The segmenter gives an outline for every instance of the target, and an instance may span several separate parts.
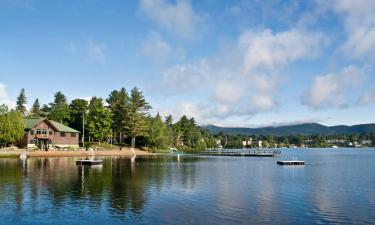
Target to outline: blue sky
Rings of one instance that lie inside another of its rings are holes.
[[[375,69],[375,0],[312,0],[308,1],[286,0],[264,1],[258,0],[238,1],[210,0],[203,1],[175,0],[105,1],[93,0],[60,1],[0,0],[0,103],[13,106],[21,88],[25,88],[30,106],[37,96],[43,104],[51,102],[56,91],[61,91],[70,99],[97,96],[106,98],[111,91],[123,87],[130,89],[134,86],[140,87],[153,107],[152,113],[172,114],[177,118],[184,114],[195,117],[200,124],[213,124],[225,126],[258,126],[318,122],[327,125],[369,123],[374,123],[375,99]]]

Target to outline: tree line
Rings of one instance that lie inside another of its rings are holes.
[[[181,149],[185,151],[200,151],[210,148],[216,147],[216,142],[213,136],[206,131],[200,129],[195,120],[186,116],[182,116],[178,121],[174,122],[171,115],[164,118],[158,113],[154,116],[150,115],[151,106],[146,100],[142,92],[136,86],[129,91],[124,88],[117,90],[113,90],[105,100],[99,97],[93,97],[88,101],[84,99],[73,99],[70,103],[61,91],[56,92],[54,96],[54,100],[50,103],[42,105],[37,97],[28,111],[26,107],[27,101],[26,92],[22,89],[17,99],[15,112],[26,117],[44,117],[56,121],[80,131],[82,136],[84,126],[85,140],[88,145],[94,142],[109,142],[120,145],[141,146],[153,151],[168,150],[172,148]]]
[[[56,92],[51,103],[41,105],[39,99],[35,99],[30,109],[26,109],[27,99],[25,91],[23,88],[17,99],[15,110],[10,110],[4,105],[0,106],[0,145],[11,145],[21,139],[24,133],[23,117],[43,117],[60,122],[81,132],[82,137],[84,126],[85,138],[88,147],[92,143],[110,142],[114,144],[144,147],[152,151],[170,150],[171,148],[186,151],[202,151],[207,149],[220,147],[227,148],[258,148],[260,140],[263,147],[330,147],[334,145],[341,147],[349,147],[357,145],[370,146],[375,146],[375,134],[331,135],[301,135],[289,136],[255,135],[249,136],[243,135],[211,134],[205,129],[201,129],[197,124],[194,118],[183,116],[175,122],[171,115],[163,117],[158,113],[153,117],[150,113],[151,107],[140,90],[135,87],[129,91],[124,88],[112,91],[105,100],[94,96],[88,101],[84,99],[73,99],[70,103],[61,91]]]

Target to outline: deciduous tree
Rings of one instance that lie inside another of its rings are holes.
[[[87,119],[87,127],[90,137],[91,137],[98,141],[99,143],[105,139],[110,137],[112,132],[111,128],[112,126],[112,117],[111,113],[108,109],[103,106],[103,101],[101,98],[93,97],[90,102],[89,107],[89,111]]]

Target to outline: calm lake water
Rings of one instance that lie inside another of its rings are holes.
[[[129,158],[105,158],[102,168],[76,167],[74,158],[30,158],[25,162],[19,159],[0,159],[0,224],[161,224],[375,224],[375,149],[334,149],[306,150],[282,150],[282,156],[277,158],[217,157],[187,156],[164,156],[137,158],[136,163],[131,165]],[[276,161],[280,159],[291,159],[293,156],[306,161],[306,166],[277,166]]]

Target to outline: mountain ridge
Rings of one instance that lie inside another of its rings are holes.
[[[288,125],[276,126],[272,126],[256,128],[236,127],[222,127],[214,125],[209,125],[201,126],[202,128],[206,128],[210,133],[217,134],[221,132],[225,134],[229,134],[254,135],[272,135],[277,136],[300,135],[346,135],[368,133],[375,133],[375,123],[365,124],[359,124],[350,126],[346,125],[327,126],[317,123],[304,123],[302,124]]]

